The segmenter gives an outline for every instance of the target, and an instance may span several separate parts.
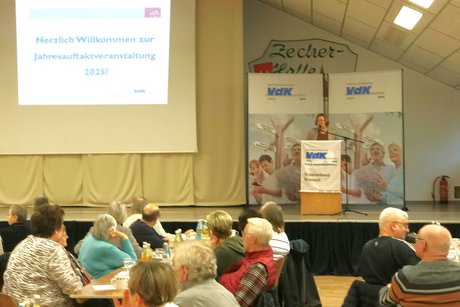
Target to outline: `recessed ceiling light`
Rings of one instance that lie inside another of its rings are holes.
[[[409,1],[422,7],[428,9],[432,4],[434,0],[409,0]]]
[[[421,12],[415,10],[405,6],[402,6],[401,10],[399,12],[394,21],[395,24],[400,26],[406,29],[411,30],[413,29],[415,25],[416,25],[423,15]]]

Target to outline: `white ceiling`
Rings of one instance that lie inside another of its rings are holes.
[[[424,9],[415,5],[408,1],[398,0],[258,0],[274,7],[352,42],[446,84],[460,91],[460,0],[435,0],[429,9]],[[418,10],[423,13],[423,17],[411,32],[393,24],[393,21],[403,4],[407,6]]]

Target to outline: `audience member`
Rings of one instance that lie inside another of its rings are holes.
[[[6,294],[10,295],[18,304],[28,299],[33,298],[35,294],[40,294],[40,301],[43,306],[73,306],[72,302],[69,295],[81,289],[82,284],[79,277],[75,273],[65,250],[59,243],[65,234],[63,222],[64,212],[58,205],[48,205],[34,212],[31,218],[32,234],[18,244],[11,254],[4,276],[5,283],[3,290]]]
[[[123,226],[122,224],[126,217],[126,205],[119,201],[112,201],[108,206],[107,210],[107,214],[108,214],[115,218],[117,223],[116,230],[125,233],[132,245],[137,257],[140,258],[142,251],[142,249],[134,237],[130,228]],[[121,250],[122,247],[122,241],[116,237],[109,241]],[[74,250],[76,254],[78,254],[84,239],[82,239],[75,245]],[[91,227],[86,236],[90,235],[94,227]]]
[[[124,221],[123,226],[128,227],[128,228],[137,220],[142,218],[142,211],[147,204],[149,203],[147,199],[143,196],[137,196],[132,199],[132,206],[131,208],[132,214]],[[157,221],[153,227],[156,231],[157,233],[166,238],[170,238],[175,236],[174,235],[166,232],[161,223],[160,218],[159,220],[160,214],[157,219]]]
[[[431,224],[423,227],[419,231],[415,245],[416,251],[421,260],[418,264],[405,266],[396,273],[391,281],[391,285],[382,288],[380,292],[380,304],[383,306],[430,306],[434,305],[453,306],[460,306],[460,263],[448,259],[447,257],[451,242],[451,234],[446,228],[440,225]]]
[[[117,223],[115,218],[108,214],[102,214],[97,217],[90,235],[84,239],[80,249],[78,258],[85,268],[97,279],[120,267],[122,267],[125,259],[138,260],[133,248],[133,247],[126,234],[117,230],[116,231]],[[121,250],[109,242],[115,238],[119,238],[121,241]]]
[[[246,253],[246,257],[241,259],[224,273],[220,279],[220,283],[232,293],[241,307],[252,306],[258,297],[262,292],[273,288],[276,282],[276,270],[272,251],[269,242],[272,237],[272,226],[267,220],[260,218],[249,218],[243,233],[243,240]]]
[[[381,212],[379,219],[379,236],[365,244],[363,248],[360,263],[360,274],[367,283],[374,284],[387,285],[396,271],[406,265],[412,265],[418,263],[420,260],[415,253],[415,251],[411,244],[405,241],[404,238],[409,231],[408,214],[400,209],[389,207]]]
[[[172,302],[179,291],[179,284],[175,273],[173,269],[170,265],[160,262],[140,262],[130,269],[130,277],[127,290],[125,290],[123,300],[121,304],[118,299],[114,298],[113,301],[115,307],[177,307],[177,305]]]
[[[207,224],[211,240],[211,246],[214,250],[217,261],[217,276],[220,277],[228,267],[236,262],[236,261],[245,256],[245,251],[243,245],[243,239],[239,236],[231,236],[231,233],[233,221],[231,216],[227,212],[220,210],[211,212],[207,216]]]
[[[139,245],[141,245],[145,242],[149,243],[152,249],[159,248],[163,247],[165,241],[163,237],[159,234],[157,232],[153,227],[156,223],[160,212],[159,207],[153,204],[147,204],[144,208],[142,212],[142,217],[136,221],[130,226],[131,230]]]
[[[181,292],[176,297],[174,302],[182,307],[192,307],[196,306],[209,307],[238,307],[239,305],[232,293],[231,293],[215,280],[217,271],[216,258],[213,251],[201,241],[195,240],[190,240],[179,243],[174,249],[173,267],[177,275],[182,286]]]
[[[30,233],[28,229],[25,224],[27,217],[27,211],[25,207],[20,205],[12,205],[8,212],[8,218],[7,218],[9,226],[0,230],[1,243],[3,247],[3,252],[12,252],[16,245],[27,237]]]
[[[238,229],[241,235],[242,235],[247,224],[247,220],[250,218],[255,217],[261,218],[263,216],[262,215],[258,210],[250,208],[247,208],[242,211],[238,218]]]
[[[148,200],[143,196],[137,196],[132,198],[131,203],[131,215],[127,217],[123,223],[124,227],[129,227],[136,221],[142,218],[142,211],[147,204],[148,204]]]
[[[34,201],[34,207],[33,205],[34,210],[38,210],[42,207],[50,204],[48,198],[44,196],[38,196],[40,197],[36,197]]]
[[[282,207],[274,202],[266,202],[260,209],[263,218],[264,218],[270,222],[273,228],[273,234],[271,239],[269,243],[272,248],[275,261],[287,256],[290,250],[290,243],[287,235],[284,230],[285,225],[283,215]]]

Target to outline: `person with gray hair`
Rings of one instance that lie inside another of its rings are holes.
[[[117,230],[117,223],[114,217],[108,214],[102,214],[97,217],[90,235],[84,239],[79,252],[78,258],[83,265],[90,273],[93,277],[97,279],[118,268],[122,267],[125,259],[137,260],[137,257],[132,245],[125,233]],[[109,242],[116,238],[121,239],[121,250]]]
[[[431,224],[423,226],[419,231],[416,240],[415,247],[417,255],[422,259],[418,264],[405,266],[396,273],[393,277],[389,286],[383,287],[380,291],[380,306],[393,306],[397,305],[408,306],[429,306],[433,305],[456,306],[460,306],[460,263],[447,258],[451,242],[451,235],[448,229],[440,225]]]
[[[272,249],[269,244],[272,237],[272,225],[266,219],[260,218],[248,218],[243,234],[243,240],[246,253],[246,257],[241,259],[224,273],[220,279],[220,283],[234,295],[238,303],[243,307],[252,306],[258,297],[262,292],[273,288],[276,282],[276,271]]]
[[[16,245],[27,237],[30,233],[29,229],[25,225],[27,217],[27,211],[25,207],[20,205],[12,205],[8,212],[8,218],[7,218],[9,226],[8,226],[0,231],[0,241],[3,248],[3,253],[12,252]]]
[[[381,213],[379,219],[379,236],[376,238],[367,242],[363,247],[362,252],[359,271],[364,280],[369,284],[386,285],[390,282],[391,278],[396,271],[406,265],[414,265],[420,261],[416,254],[414,249],[410,243],[403,241],[409,230],[408,214],[402,210],[392,207],[387,207]]]
[[[134,237],[130,228],[123,226],[122,224],[125,219],[127,214],[126,211],[126,206],[123,202],[119,201],[112,201],[107,208],[107,213],[115,218],[117,223],[116,230],[125,233],[130,241],[136,254],[139,259],[142,253],[142,249]],[[89,230],[85,237],[77,243],[74,247],[74,251],[77,255],[85,238],[90,235],[93,229],[93,225]],[[118,238],[114,238],[109,242],[114,245],[120,249],[122,248],[122,241]]]
[[[182,307],[192,307],[196,306],[209,307],[219,306],[222,307],[238,307],[239,305],[234,297],[231,293],[215,280],[217,267],[216,260],[213,250],[200,241],[196,240],[180,242],[174,249],[173,267],[177,275],[182,286],[182,290],[176,297],[174,302]]]

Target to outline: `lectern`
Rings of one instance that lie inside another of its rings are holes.
[[[301,179],[301,214],[334,214],[342,212],[341,182],[340,147],[342,142],[335,140],[330,141],[302,141]]]

